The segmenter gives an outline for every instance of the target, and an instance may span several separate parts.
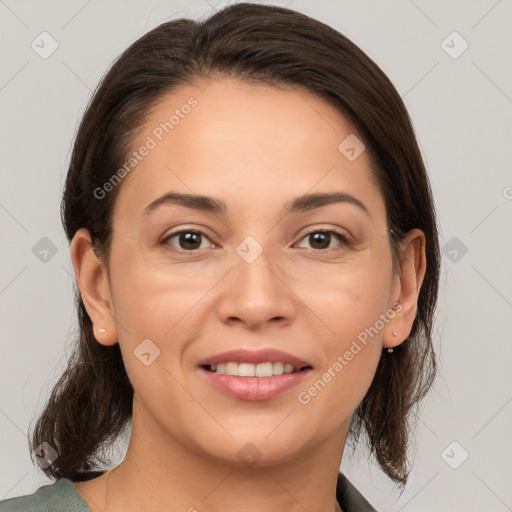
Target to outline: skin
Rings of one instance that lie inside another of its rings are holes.
[[[351,162],[338,149],[338,144],[355,131],[336,109],[304,90],[243,83],[235,79],[218,78],[207,86],[201,82],[175,90],[155,106],[134,147],[140,147],[155,128],[193,95],[199,104],[160,142],[124,180],[114,210],[111,256],[108,271],[92,250],[88,230],[80,229],[71,242],[71,255],[82,298],[92,320],[97,342],[109,346],[120,343],[124,363],[135,391],[132,434],[127,454],[122,463],[94,480],[74,484],[92,511],[178,510],[267,512],[340,510],[335,499],[335,487],[351,416],[370,386],[383,348],[398,346],[409,335],[415,317],[419,292],[425,271],[425,237],[418,228],[409,232],[401,249],[402,271],[393,275],[384,200],[371,169],[367,151]],[[204,382],[196,365],[202,358],[239,347],[254,349],[274,347],[304,359],[314,368],[302,384],[270,400],[250,401],[227,396]],[[306,406],[296,396],[317,381],[366,327],[370,326],[397,301],[403,307]],[[226,216],[167,204],[146,217],[141,212],[154,199],[169,191],[210,195],[228,204]],[[347,191],[367,205],[369,215],[350,203],[337,203],[285,217],[279,213],[285,202],[308,192]],[[340,229],[357,242],[354,249],[343,247],[335,236],[323,246],[307,235],[321,229]],[[170,233],[184,228],[206,232],[199,249],[187,249],[176,237],[161,244]],[[143,339],[149,339],[162,351],[150,366],[145,366],[133,353]],[[263,254],[248,264],[235,250],[248,235],[263,247]],[[249,467],[237,454],[249,442],[257,448],[259,459]]]

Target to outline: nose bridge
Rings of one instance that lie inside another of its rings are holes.
[[[228,282],[222,297],[219,312],[224,319],[234,317],[254,326],[275,318],[290,319],[294,311],[292,293],[284,283],[285,277],[281,271],[281,266],[273,251],[269,248],[264,248],[254,237],[247,237],[237,246],[233,261],[233,268],[229,275]]]

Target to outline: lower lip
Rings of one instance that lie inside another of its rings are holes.
[[[231,396],[248,401],[267,400],[275,397],[286,391],[299,385],[309,373],[311,369],[302,370],[298,372],[269,377],[241,377],[211,372],[201,367],[201,371],[213,386]]]

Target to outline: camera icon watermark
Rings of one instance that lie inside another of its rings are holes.
[[[464,39],[460,33],[456,31],[452,31],[441,43],[441,48],[453,59],[457,59],[466,51],[469,46],[468,42]]]
[[[32,451],[32,455],[36,461],[39,466],[43,469],[48,467],[57,459],[58,455],[57,451],[47,442],[42,442],[36,449]]]
[[[146,366],[150,365],[159,357],[161,352],[157,345],[153,343],[150,339],[144,339],[136,348],[134,351],[134,355]]]
[[[252,263],[262,254],[263,250],[262,246],[252,237],[248,236],[237,246],[236,251],[242,259],[248,263]]]
[[[262,455],[261,451],[251,442],[247,442],[237,453],[237,457],[247,466],[251,466],[257,463],[261,459]]]
[[[441,458],[453,469],[457,469],[468,459],[469,453],[457,441],[453,441],[443,450],[441,454]]]
[[[47,32],[43,31],[33,40],[31,44],[31,48],[43,59],[47,59],[57,50],[59,45],[57,41]]]
[[[452,237],[443,247],[442,252],[451,262],[456,263],[462,259],[468,251],[468,247],[457,237]]]
[[[58,249],[56,245],[47,237],[42,237],[31,249],[33,254],[43,263],[47,263],[57,253]]]
[[[365,150],[365,146],[363,142],[354,134],[350,134],[339,144],[338,149],[349,161],[353,161],[357,159]]]

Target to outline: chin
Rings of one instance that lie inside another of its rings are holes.
[[[270,440],[264,435],[260,434],[259,436],[242,436],[235,439],[230,439],[220,450],[218,445],[215,450],[203,448],[210,458],[218,462],[221,461],[227,465],[239,467],[256,468],[275,466],[297,458],[302,445],[303,437],[298,437],[294,442],[290,442],[290,436],[285,444],[277,435],[274,439]]]

